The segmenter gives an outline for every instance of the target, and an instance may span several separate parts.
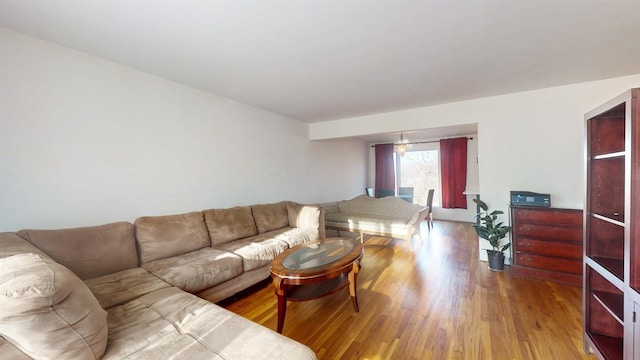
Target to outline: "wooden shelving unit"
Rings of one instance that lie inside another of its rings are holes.
[[[635,221],[640,214],[640,147],[640,108],[638,102],[639,89],[632,89],[585,115],[586,143],[586,191],[584,221],[584,335],[585,351],[594,353],[601,359],[640,359],[640,333],[637,334],[636,309],[640,309],[640,228]]]

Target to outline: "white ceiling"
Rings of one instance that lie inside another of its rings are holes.
[[[225,1],[181,0],[0,0],[0,26],[85,52],[187,85],[307,122],[314,122],[442,103],[640,73],[640,0],[532,0],[528,1],[498,0],[471,1],[401,0],[231,0]]]

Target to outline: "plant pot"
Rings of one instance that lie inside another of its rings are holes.
[[[487,250],[488,260],[489,264],[489,268],[494,271],[504,271],[504,267],[505,257],[503,253],[499,251],[489,250]]]

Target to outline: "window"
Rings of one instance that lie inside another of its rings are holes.
[[[396,172],[398,187],[414,187],[413,203],[422,205],[426,205],[428,190],[432,188],[435,189],[433,203],[434,206],[440,204],[440,182],[439,159],[439,151],[435,149],[430,150],[425,150],[407,151],[405,155],[396,157],[397,161]]]

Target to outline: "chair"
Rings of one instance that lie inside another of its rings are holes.
[[[429,189],[428,191],[427,202],[426,206],[428,209],[427,217],[426,218],[429,231],[433,226],[432,210],[433,208],[432,202],[433,204],[434,189]]]
[[[377,192],[377,198],[381,198],[391,196],[395,196],[395,190],[393,189],[378,189]]]
[[[410,203],[413,203],[413,198],[414,188],[412,187],[399,187],[398,193],[398,197]]]
[[[375,197],[375,195],[373,187],[366,187],[365,190],[366,190],[366,194],[370,197]]]

